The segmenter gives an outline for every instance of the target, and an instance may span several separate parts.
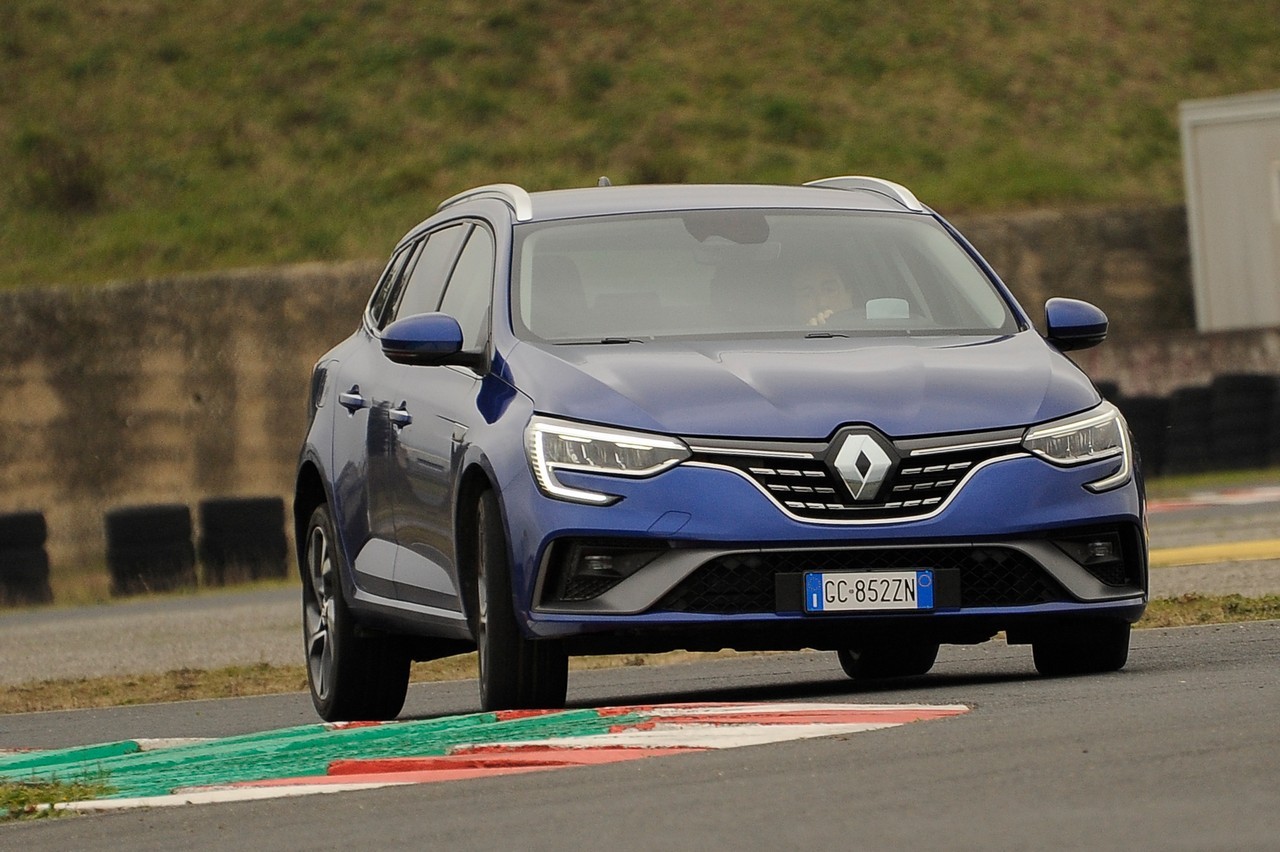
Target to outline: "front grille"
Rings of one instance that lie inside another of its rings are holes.
[[[830,551],[776,552],[733,554],[712,559],[683,580],[652,608],[661,611],[714,614],[767,613],[776,611],[775,575],[813,571],[917,569],[958,569],[960,578],[961,607],[992,607],[1028,605],[1068,599],[1063,591],[1032,558],[1016,550],[997,547],[939,547]]]
[[[830,521],[897,520],[929,514],[949,499],[966,475],[982,462],[1011,453],[1010,445],[940,451],[924,456],[904,455],[872,500],[856,501],[851,490],[828,459],[833,454],[829,448],[811,459],[784,455],[740,455],[730,450],[698,449],[690,461],[731,468],[757,484],[773,501],[793,515],[807,519]]]

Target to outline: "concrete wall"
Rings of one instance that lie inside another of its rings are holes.
[[[194,507],[206,496],[289,495],[302,430],[308,371],[320,354],[351,332],[383,262],[369,262],[239,271],[78,289],[53,288],[0,294],[0,510],[43,509],[49,522],[52,568],[104,562],[103,513],[111,507],[173,501]],[[1113,318],[1114,340],[1077,358],[1096,379],[1118,381],[1126,394],[1159,393],[1208,379],[1218,372],[1280,372],[1280,330],[1198,337],[1193,329],[1185,223],[1181,208],[1082,212],[1043,211],[1006,216],[957,217],[957,222],[1037,317],[1049,295],[1075,296],[1099,303]]]
[[[52,571],[65,563],[104,563],[103,512],[115,506],[167,502],[195,505],[203,496],[288,495],[304,421],[304,398],[310,367],[321,353],[354,329],[364,300],[381,268],[378,262],[256,270],[75,289],[58,288],[0,293],[0,454],[0,510],[41,509],[47,514]]]
[[[1195,328],[1194,305],[1189,275],[1190,262],[1185,213],[1181,205],[1150,208],[1083,210],[1044,210],[1002,215],[949,217],[991,264],[1035,320],[1041,321],[1045,301],[1054,296],[1084,299],[1103,307],[1111,321],[1111,340],[1139,338]]]

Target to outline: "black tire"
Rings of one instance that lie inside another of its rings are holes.
[[[53,597],[49,581],[49,562],[47,554],[42,546],[0,549],[0,605],[26,605],[50,603]]]
[[[0,514],[0,549],[35,548],[42,547],[47,541],[47,526],[43,513],[38,511],[25,511]]]
[[[1169,399],[1161,397],[1125,397],[1115,401],[1127,420],[1145,474],[1149,476],[1162,473],[1166,465],[1166,450],[1169,426]]]
[[[1065,628],[1051,636],[1032,642],[1033,656],[1037,671],[1044,676],[1063,676],[1120,671],[1127,662],[1130,641],[1131,625],[1123,622],[1102,622]]]
[[[1170,397],[1169,422],[1166,444],[1165,471],[1169,473],[1198,473],[1208,469],[1212,459],[1212,428],[1211,417],[1212,393],[1209,387],[1187,387],[1176,390]]]
[[[497,500],[492,491],[486,491],[480,497],[476,512],[475,581],[476,585],[475,606],[471,613],[471,625],[478,649],[481,708],[486,711],[510,709],[558,709],[564,706],[567,693],[568,658],[562,643],[554,640],[529,640],[522,635],[516,622],[508,553]]]
[[[154,505],[125,507],[108,511],[105,516],[106,537],[108,549],[125,548],[134,545],[169,544],[192,541],[192,526],[190,509],[185,505],[179,504]]]
[[[1224,470],[1264,467],[1268,461],[1268,425],[1277,391],[1277,378],[1269,375],[1229,374],[1216,377],[1211,386],[1212,395],[1211,428],[1214,468]]]
[[[252,579],[284,577],[288,574],[284,500],[277,497],[251,497],[247,498],[218,498],[202,501],[198,508],[200,527],[199,553],[206,583],[216,585]]]
[[[321,505],[314,510],[309,520],[304,550],[299,559],[302,577],[303,629],[304,652],[311,695],[316,712],[327,722],[394,719],[402,708],[406,697],[410,671],[410,658],[404,640],[390,636],[363,636],[358,634],[355,620],[344,598],[340,576],[342,556],[327,505]]]
[[[840,664],[846,675],[855,680],[869,680],[898,677],[920,676],[930,671],[934,664],[940,647],[938,642],[906,637],[886,637],[856,648],[837,651]]]
[[[107,550],[107,562],[111,580],[111,592],[114,597],[192,588],[196,587],[195,556],[194,548],[189,540],[165,543],[116,546]]]

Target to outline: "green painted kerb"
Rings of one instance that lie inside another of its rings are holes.
[[[634,724],[649,718],[640,712],[602,718],[594,708],[500,721],[492,712],[428,720],[396,722],[382,725],[333,729],[323,725],[309,725],[145,752],[133,741],[0,757],[0,778],[13,781],[73,781],[91,777],[113,787],[112,798],[166,795],[179,788],[282,778],[324,775],[333,760],[442,755],[459,746],[606,733],[612,725]]]

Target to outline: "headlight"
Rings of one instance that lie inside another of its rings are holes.
[[[1100,492],[1122,485],[1130,479],[1132,468],[1127,424],[1117,408],[1105,401],[1093,410],[1027,430],[1022,443],[1025,448],[1044,459],[1057,465],[1076,465],[1115,457],[1119,462],[1119,468],[1104,478],[1084,485],[1091,491]]]
[[[535,478],[541,490],[549,496],[579,502],[604,505],[617,501],[616,495],[566,487],[557,480],[556,470],[569,470],[630,477],[650,477],[690,457],[690,451],[682,442],[669,438],[582,425],[535,416],[525,430],[526,452]]]

